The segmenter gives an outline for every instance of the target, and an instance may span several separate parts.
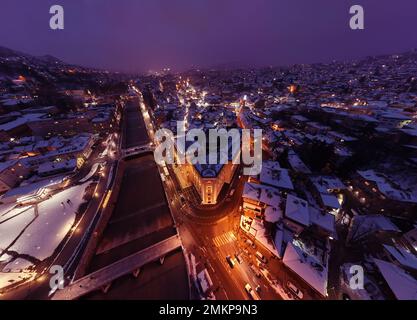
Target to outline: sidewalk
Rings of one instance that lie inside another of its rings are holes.
[[[191,187],[191,183],[184,178],[181,170],[178,166],[172,165],[171,166],[172,170],[173,170],[178,182],[179,182],[181,189],[183,190],[187,188]]]

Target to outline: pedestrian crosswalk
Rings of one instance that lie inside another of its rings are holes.
[[[236,240],[236,236],[234,235],[233,231],[229,231],[213,238],[213,242],[216,247],[220,247],[229,243]]]

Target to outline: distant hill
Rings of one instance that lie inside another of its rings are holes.
[[[23,53],[19,51],[13,50],[9,48],[0,46],[0,57],[4,58],[19,57],[23,57],[31,59],[35,59],[48,63],[56,63],[65,64],[63,61],[51,55],[35,56],[25,53]]]
[[[21,76],[27,79],[25,86],[34,88],[41,85],[50,86],[55,85],[66,88],[93,87],[100,83],[105,83],[113,81],[119,81],[125,79],[123,75],[110,73],[102,70],[69,64],[51,55],[36,56],[14,50],[0,46],[0,81],[11,81]]]
[[[0,46],[0,57],[7,58],[17,56],[23,56],[26,55],[22,53],[5,47]]]
[[[47,63],[58,63],[63,64],[65,63],[61,60],[51,55],[42,55],[44,56],[36,57],[39,59]]]

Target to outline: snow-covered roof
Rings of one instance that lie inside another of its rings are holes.
[[[378,173],[373,170],[368,170],[362,171],[358,170],[357,173],[365,179],[376,183],[378,190],[382,193],[387,197],[391,199],[406,202],[417,203],[417,196],[414,189],[413,191],[407,190],[402,190],[398,184],[394,185],[384,174]]]
[[[274,223],[280,220],[283,216],[283,214],[279,206],[267,206],[264,213],[265,221],[269,222]]]
[[[292,242],[294,235],[292,231],[286,228],[284,224],[282,223],[278,223],[277,226],[275,235],[274,240],[274,244],[278,254],[279,258],[282,258],[284,254],[287,244]]]
[[[328,295],[327,294],[327,283],[328,275],[327,268],[297,245],[293,242],[287,245],[283,259],[283,263],[289,268],[296,273],[303,279],[313,288],[318,292],[324,296]]]
[[[397,110],[389,110],[391,111],[384,112],[379,115],[379,117],[388,119],[403,120],[411,120],[411,118],[410,117],[405,115],[401,113]]]
[[[373,170],[363,170],[365,171],[358,170],[357,173],[365,179],[370,181],[377,182],[375,183],[381,182],[381,183],[385,182],[385,178],[382,174],[378,173],[377,173]]]
[[[336,190],[345,189],[346,187],[340,179],[336,177],[332,176],[316,176],[310,178],[312,182],[316,188],[320,193],[328,193],[329,191]]]
[[[46,174],[52,171],[63,170],[73,170],[77,167],[77,163],[76,159],[71,159],[67,161],[52,162],[54,161],[44,163],[38,166],[38,174],[43,175],[41,174]]]
[[[335,209],[339,209],[341,207],[337,197],[331,194],[326,194],[320,193],[320,196],[324,206]]]
[[[243,197],[256,201],[258,201],[270,206],[278,206],[281,201],[281,197],[278,191],[274,188],[266,186],[248,182],[246,182],[244,186]]]
[[[391,263],[378,259],[374,259],[375,263],[391,290],[394,294],[398,300],[417,300],[417,280],[401,268]]]
[[[353,137],[352,137],[339,132],[334,131],[330,131],[329,130],[328,135],[330,135],[341,140],[348,142],[356,141],[358,139]]]
[[[384,248],[402,265],[417,270],[417,257],[409,251],[402,247],[398,246],[391,246],[383,244]]]
[[[301,225],[308,226],[310,223],[308,205],[307,201],[304,200],[290,194],[288,194],[286,202],[285,216],[292,220],[301,224]]]
[[[369,116],[370,115],[358,114],[352,114],[348,113],[348,117],[366,122],[376,123],[379,122],[378,120],[373,117]]]
[[[288,160],[292,168],[296,171],[298,171],[306,174],[310,174],[311,172],[310,170],[293,150],[289,150],[288,155]]]
[[[262,165],[262,170],[260,174],[260,182],[274,187],[282,188],[286,189],[293,190],[294,188],[287,169],[280,168],[278,162],[264,161]]]
[[[310,223],[314,224],[319,227],[327,231],[331,234],[335,234],[335,216],[331,214],[322,212],[319,210],[311,206],[309,206],[310,219]]]
[[[335,154],[341,157],[348,157],[352,155],[353,153],[346,147],[342,147],[336,146],[334,149]]]
[[[30,165],[34,163],[39,163],[43,161],[47,161],[54,157],[58,157],[70,153],[75,153],[84,151],[87,147],[91,141],[91,139],[94,139],[94,135],[85,133],[76,136],[67,141],[65,145],[57,150],[50,151],[42,155],[21,159],[24,164]],[[53,145],[54,144],[58,146],[62,145],[62,141],[53,141]]]
[[[356,263],[345,263],[340,267],[341,275],[344,280],[344,289],[349,291],[349,297],[356,297],[362,300],[383,300],[385,299],[376,281],[371,275],[364,271],[364,280],[363,278],[364,284],[363,289],[359,288],[352,289],[349,284],[345,282],[350,280],[352,276],[351,269],[352,266],[356,266],[360,263],[354,264]]]
[[[294,120],[300,122],[307,122],[310,120],[305,117],[301,115],[295,115],[291,117],[291,120]]]
[[[29,114],[25,114],[12,121],[8,122],[4,124],[0,125],[0,130],[8,131],[26,123],[34,121],[41,120],[41,118],[45,116],[44,114],[40,113],[31,113]]]
[[[8,160],[10,161],[6,161],[0,162],[0,173],[5,170],[17,163],[18,160]]]
[[[256,219],[255,218],[252,222],[251,227],[251,232],[255,237],[257,241],[258,241],[273,254],[279,257],[279,253],[276,248],[273,239],[272,239],[270,234],[265,228],[262,222]]]
[[[372,215],[358,216],[358,215],[353,217],[349,231],[348,238],[352,240],[356,240],[361,238],[375,231],[383,231],[400,232],[400,230],[393,224],[389,218],[381,215]]]
[[[417,137],[417,129],[409,128],[404,128],[402,129],[401,130],[401,131],[410,136]]]
[[[306,124],[310,127],[317,129],[321,131],[323,131],[331,129],[330,127],[326,126],[316,122],[309,122]]]
[[[313,134],[305,134],[305,137],[310,140],[313,141],[315,140],[323,142],[327,144],[334,144],[335,140],[335,139],[330,136],[321,134],[311,135]]]

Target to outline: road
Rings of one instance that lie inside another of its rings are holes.
[[[239,227],[240,219],[240,207],[242,203],[241,198],[246,177],[237,173],[229,189],[235,189],[233,196],[227,199],[215,209],[205,209],[193,207],[191,202],[184,202],[181,198],[187,199],[188,195],[181,192],[181,184],[177,181],[173,167],[168,165],[169,174],[164,183],[165,189],[178,230],[184,246],[187,252],[195,256],[197,264],[201,264],[206,267],[214,284],[214,293],[217,299],[223,299],[242,300],[251,298],[244,289],[246,282],[254,289],[259,286],[259,295],[262,300],[277,300],[282,299],[281,292],[277,292],[275,280],[284,288],[289,280],[304,292],[304,299],[321,299],[318,295],[305,283],[284,266],[281,260],[274,256],[261,245],[257,243],[254,248],[246,244],[247,234]],[[256,251],[260,251],[269,260],[266,265],[259,266],[259,262],[255,256]],[[226,256],[231,256],[236,262],[232,269],[226,261]],[[238,264],[234,254],[240,254],[243,262]],[[142,111],[148,112],[145,105]],[[270,286],[272,281],[275,286]]]
[[[181,200],[182,192],[171,166],[168,166],[170,174],[165,180],[164,186],[177,227],[184,246],[187,252],[195,256],[197,263],[203,264],[207,269],[214,283],[214,293],[217,299],[245,300],[250,298],[244,288],[246,283],[250,284],[254,289],[259,286],[260,290],[259,294],[262,299],[274,300],[282,298],[269,286],[267,281],[263,276],[257,277],[250,267],[251,263],[258,270],[253,252],[243,253],[246,248],[240,238],[239,220],[240,218],[239,209],[241,202],[241,196],[245,179],[237,177],[234,181],[235,194],[217,208],[206,211],[202,209],[193,208]],[[241,252],[243,263],[236,263],[232,269],[226,261],[226,256],[233,256]],[[147,113],[146,106],[142,111]],[[153,126],[149,124],[148,128]]]
[[[268,282],[263,276],[257,277],[254,272],[250,269],[250,265],[254,265],[255,270],[259,270],[255,256],[255,250],[244,243],[243,231],[239,227],[240,216],[239,212],[240,202],[239,195],[243,186],[243,181],[239,181],[233,198],[214,212],[206,212],[206,216],[197,216],[186,206],[182,205],[178,192],[178,188],[171,179],[166,179],[166,188],[168,196],[171,200],[171,206],[183,244],[187,251],[195,256],[197,262],[205,265],[214,283],[214,292],[217,299],[245,300],[250,298],[243,287],[248,283],[254,288],[260,286],[261,290],[259,294],[262,299],[273,300],[282,299],[270,286]],[[226,256],[231,256],[236,262],[232,269],[226,261]],[[236,261],[235,254],[241,254],[243,262],[241,264]]]

